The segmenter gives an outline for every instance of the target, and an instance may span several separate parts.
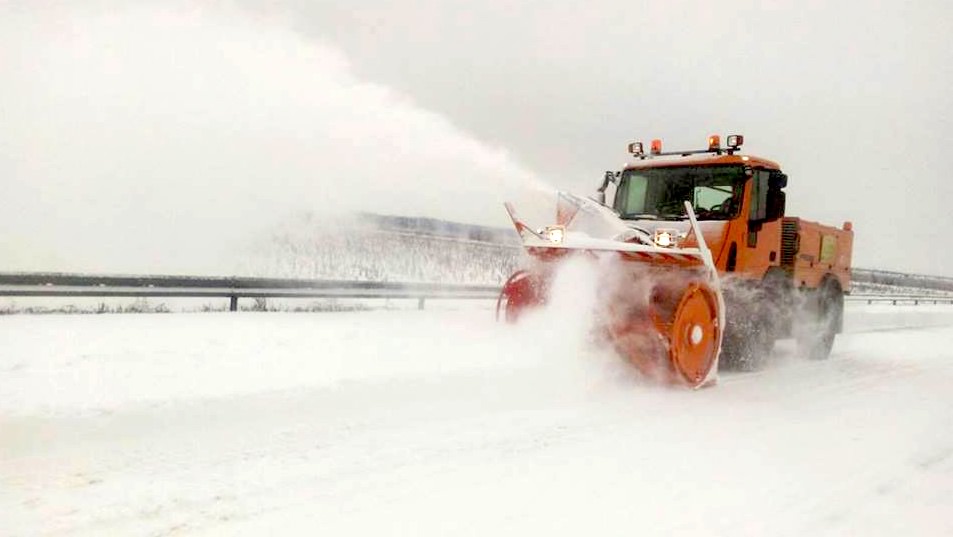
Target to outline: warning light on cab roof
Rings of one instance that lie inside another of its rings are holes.
[[[732,155],[739,150],[744,141],[743,135],[735,134],[727,136],[727,148],[723,149],[721,145],[721,136],[717,134],[713,134],[708,137],[708,145],[706,149],[680,151],[665,153],[662,152],[662,143],[661,139],[652,139],[650,146],[650,153],[646,154],[644,150],[644,144],[640,141],[628,143],[628,152],[634,156],[643,160],[657,156],[676,155],[686,156],[699,154],[712,153],[721,155],[726,151],[728,155]],[[742,158],[747,161],[747,156]]]

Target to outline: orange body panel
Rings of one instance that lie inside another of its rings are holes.
[[[799,242],[799,247],[794,259],[793,274],[795,287],[816,288],[827,274],[831,274],[837,278],[844,292],[850,290],[850,269],[852,252],[853,232],[797,218],[786,218],[785,220],[797,225]]]

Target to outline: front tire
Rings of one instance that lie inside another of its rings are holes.
[[[721,367],[726,370],[747,371],[755,371],[761,369],[768,360],[781,330],[784,305],[789,301],[788,280],[786,274],[780,271],[770,271],[759,285],[754,286],[743,284],[727,292],[728,310],[728,319],[720,361]]]
[[[750,315],[743,315],[742,318],[736,317],[731,321],[729,321],[725,331],[724,340],[719,361],[720,367],[728,371],[756,371],[763,367],[774,346],[774,336],[769,323],[764,319],[760,319]]]

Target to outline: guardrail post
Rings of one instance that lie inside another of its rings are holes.
[[[424,309],[425,299],[424,297],[420,297],[418,300],[418,310],[422,310]]]
[[[230,298],[229,311],[233,312],[238,311],[238,297],[234,295],[233,295],[228,298]]]

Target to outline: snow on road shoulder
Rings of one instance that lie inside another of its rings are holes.
[[[405,376],[427,372],[438,375],[454,368],[462,369],[505,358],[496,353],[470,350],[481,342],[473,339],[472,314],[465,320],[443,312],[441,322],[418,312],[375,311],[364,312],[300,314],[284,313],[206,313],[161,315],[45,316],[14,316],[0,320],[0,339],[6,342],[0,364],[4,396],[0,408],[5,413],[59,413],[109,409],[132,403],[167,401],[186,398],[217,397],[302,386],[329,386],[349,380],[383,376]]]
[[[847,302],[845,309],[845,324],[844,328],[846,332],[867,332],[877,330],[888,330],[904,328],[916,328],[953,325],[953,305],[931,305],[927,304],[913,305],[865,304],[861,302]]]
[[[135,315],[78,315],[10,316],[0,319],[0,393],[0,413],[8,415],[77,413],[105,411],[136,403],[165,404],[175,400],[218,397],[296,388],[331,388],[346,382],[409,378],[438,378],[480,370],[517,370],[562,357],[562,364],[551,371],[569,381],[586,367],[566,345],[585,353],[583,342],[564,333],[560,338],[547,333],[551,327],[539,324],[521,331],[495,322],[492,311],[483,308],[458,311],[377,311],[334,313],[211,313]]]
[[[594,296],[586,289],[573,289],[563,297],[569,307],[551,308],[516,328],[495,322],[492,311],[484,307],[456,310],[396,311],[392,310],[327,313],[198,313],[142,315],[17,315],[0,318],[0,413],[7,415],[75,413],[106,411],[135,403],[166,404],[174,400],[218,397],[296,388],[330,388],[348,382],[411,378],[437,378],[477,371],[506,372],[536,367],[548,383],[586,387],[620,378],[629,383],[633,375],[608,350],[591,347],[588,327],[579,324],[578,305],[584,309]],[[953,324],[953,306],[877,306],[849,304],[846,319],[847,332]],[[835,353],[845,345],[845,335],[836,342]]]

